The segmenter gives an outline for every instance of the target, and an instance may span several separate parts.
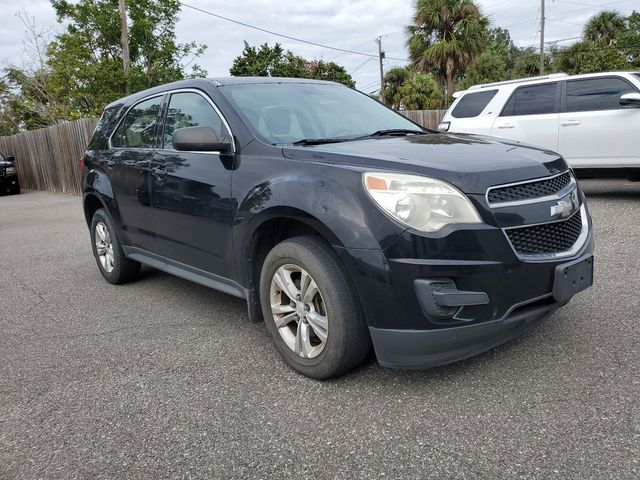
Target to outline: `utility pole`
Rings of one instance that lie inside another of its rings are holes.
[[[544,75],[545,71],[545,67],[544,62],[545,59],[544,54],[544,44],[545,22],[545,0],[541,0],[541,12],[540,35],[540,76]]]
[[[379,51],[379,56],[380,78],[381,86],[380,95],[381,103],[386,104],[384,95],[385,85],[383,65],[383,60],[385,57],[385,53],[382,49],[382,37],[378,37],[375,42],[378,43]]]
[[[121,25],[121,37],[122,55],[123,67],[125,78],[125,90],[127,95],[130,94],[129,75],[130,65],[129,42],[128,35],[127,18],[125,0],[119,0],[119,10]]]

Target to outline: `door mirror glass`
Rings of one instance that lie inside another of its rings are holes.
[[[15,163],[15,157],[13,156],[8,156],[7,155],[6,160],[11,163]]]
[[[217,152],[226,153],[232,150],[230,143],[220,141],[217,134],[213,128],[209,127],[188,127],[178,129],[174,131],[172,139],[173,146],[176,150],[183,151]]]
[[[620,105],[627,108],[640,108],[640,93],[628,93],[620,96]]]

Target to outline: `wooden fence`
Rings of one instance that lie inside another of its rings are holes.
[[[6,156],[14,156],[16,160],[16,167],[22,188],[27,188],[69,194],[81,194],[81,184],[79,174],[79,159],[83,154],[98,120],[86,118],[71,122],[67,122],[43,129],[25,132],[12,136],[0,137],[0,153]],[[428,128],[436,129],[443,117],[446,110],[418,110],[400,112],[410,119]]]
[[[16,160],[15,164],[21,186],[27,188],[69,194],[81,194],[81,185],[79,171],[79,160],[84,152],[97,123],[97,119],[81,119],[37,130],[20,133],[12,136],[0,137],[0,152],[5,156],[14,156]]]
[[[436,129],[441,122],[445,114],[446,110],[408,110],[406,111],[401,111],[399,112],[411,120],[427,128]]]

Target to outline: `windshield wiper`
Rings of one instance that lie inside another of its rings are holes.
[[[345,142],[364,139],[374,137],[407,135],[422,135],[429,134],[430,132],[421,130],[407,129],[382,129],[366,135],[351,137],[316,138],[304,139],[294,142],[293,145],[316,145]]]
[[[424,135],[430,132],[422,130],[406,129],[382,129],[369,134],[358,138],[363,138],[385,136],[391,136],[398,135],[396,136],[413,134],[418,135]]]
[[[310,138],[308,139],[304,139],[291,143],[294,145],[299,145],[303,146],[310,145],[318,145],[334,143],[339,143],[349,141],[354,139],[350,138]]]

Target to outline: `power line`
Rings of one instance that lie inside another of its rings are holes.
[[[188,4],[183,2],[178,2],[184,7],[227,21],[249,28],[253,29],[276,36],[299,42],[308,44],[327,49],[358,55],[374,58],[378,58],[378,55],[372,54],[334,47],[295,37],[273,31],[256,26],[214,13]],[[403,61],[409,61],[406,59],[387,57],[391,59]]]
[[[366,60],[361,64],[353,70],[349,72],[349,75],[351,75],[357,71],[366,64],[372,60],[374,60],[371,58],[369,58]]]

